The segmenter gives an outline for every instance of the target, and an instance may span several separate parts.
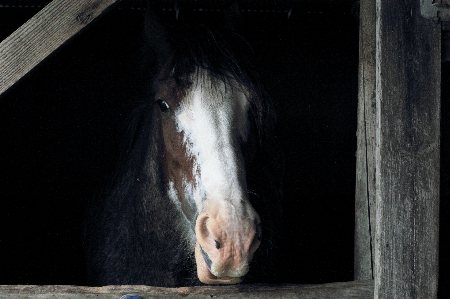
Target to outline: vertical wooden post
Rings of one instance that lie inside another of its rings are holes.
[[[419,0],[400,1],[376,0],[376,119],[377,123],[376,140],[376,231],[374,269],[375,289],[374,298],[410,298],[437,298],[438,268],[439,193],[440,127],[440,71],[441,67],[440,46],[440,24],[421,17]]]
[[[375,22],[376,18],[375,7],[375,0],[360,0],[360,7],[359,62],[359,89],[357,143],[357,151],[356,155],[357,159],[355,201],[355,245],[354,280],[361,280],[373,279],[373,263],[375,227],[375,133],[376,129],[375,108],[376,99],[375,94],[376,81],[375,76]]]

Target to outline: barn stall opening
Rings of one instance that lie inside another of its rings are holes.
[[[2,160],[2,205],[4,236],[2,240],[2,263],[8,267],[0,284],[83,284],[84,277],[81,244],[81,220],[85,203],[113,169],[130,102],[142,93],[133,74],[138,62],[144,12],[141,6],[124,1],[73,41],[44,62],[41,66],[2,97]],[[356,130],[358,79],[358,23],[352,11],[355,7],[352,0],[334,4],[312,3],[263,4],[241,5],[244,24],[242,33],[252,46],[260,62],[260,75],[270,95],[278,101],[278,134],[286,156],[284,211],[285,217],[279,275],[280,281],[287,283],[321,283],[353,280],[353,251]],[[7,6],[1,8],[2,40],[40,9],[25,4],[23,8]],[[203,6],[200,11],[190,7],[167,5],[164,9],[167,19],[173,21],[178,17],[202,18],[207,22],[216,22],[220,13],[217,8]]]

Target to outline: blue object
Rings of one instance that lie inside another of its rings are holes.
[[[143,298],[137,295],[124,295],[119,298],[121,299],[143,299]]]

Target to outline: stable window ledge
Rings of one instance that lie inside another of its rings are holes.
[[[57,285],[53,286],[19,285],[6,285],[0,286],[0,298],[7,299],[24,299],[37,298],[42,299],[59,298],[82,299],[120,299],[123,295],[132,294],[137,295],[144,299],[155,298],[174,298],[178,297],[199,298],[244,298],[248,299],[265,298],[287,298],[310,299],[317,298],[340,299],[352,298],[365,299],[373,298],[374,294],[374,284],[373,280],[365,280],[361,281],[340,282],[314,285],[307,285],[285,284],[280,285],[246,284],[227,286],[201,286],[191,287],[169,288],[145,286],[140,285],[134,286],[125,285],[119,286],[92,287]]]

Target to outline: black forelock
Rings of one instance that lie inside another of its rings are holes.
[[[251,49],[238,34],[227,32],[221,32],[212,27],[204,25],[187,25],[181,27],[173,36],[172,45],[173,51],[171,59],[171,68],[174,72],[175,77],[182,78],[190,75],[199,67],[207,70],[213,76],[221,79],[225,79],[231,77],[239,83],[247,87],[252,86],[252,81],[248,74],[251,70],[252,66],[245,52],[251,52]]]
[[[184,24],[179,26],[172,35],[170,42],[172,51],[169,56],[168,62],[165,67],[170,71],[170,75],[174,77],[180,87],[184,88],[191,79],[193,74],[200,69],[206,70],[212,80],[219,80],[229,83],[234,82],[247,91],[250,95],[249,100],[251,108],[260,136],[266,134],[267,127],[271,121],[272,115],[267,96],[262,88],[256,71],[251,60],[254,55],[252,49],[241,36],[235,33],[224,31],[220,31],[213,27],[204,25],[188,25]]]

